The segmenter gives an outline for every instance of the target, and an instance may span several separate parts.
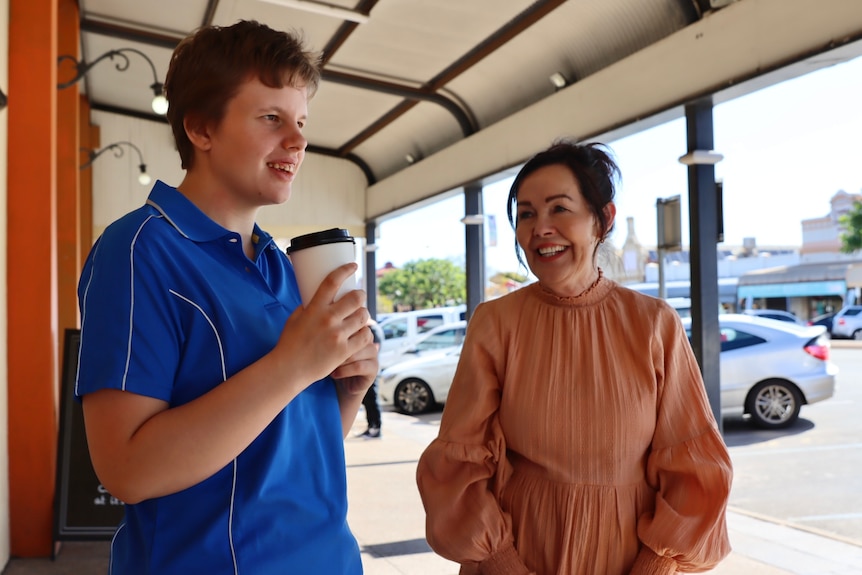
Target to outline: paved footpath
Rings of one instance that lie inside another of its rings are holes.
[[[424,539],[424,513],[415,484],[415,471],[417,460],[425,446],[435,437],[439,423],[439,414],[416,418],[383,411],[383,438],[376,440],[364,440],[349,436],[345,443],[350,507],[349,521],[361,548],[366,575],[457,575],[457,565],[434,554]],[[733,553],[709,574],[716,575],[862,575],[862,547],[781,524],[767,518],[755,517],[740,509],[733,509],[727,514]],[[107,571],[108,542],[65,542],[56,559],[12,559],[0,575],[104,575]],[[361,411],[352,432],[357,433],[364,429],[365,414]]]
[[[428,546],[424,537],[424,512],[415,484],[416,463],[422,451],[436,434],[439,417],[422,420],[384,410],[382,439],[368,440],[349,436],[345,443],[350,507],[349,522],[361,548],[366,575],[458,575],[458,565],[436,555]],[[709,574],[716,575],[862,575],[862,547],[774,522],[766,518],[752,516],[743,510],[733,509],[727,514],[733,553]],[[353,432],[359,434],[365,427],[364,413],[360,411]]]

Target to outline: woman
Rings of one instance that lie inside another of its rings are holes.
[[[479,306],[471,319],[460,360],[442,418],[439,435],[421,455],[416,477],[427,515],[427,539],[437,553],[461,564],[461,575],[661,574],[710,569],[730,552],[724,513],[731,483],[731,462],[709,406],[698,366],[677,313],[663,301],[623,287],[603,276],[596,253],[614,226],[614,184],[619,169],[601,145],[559,142],[529,160],[512,183],[507,212],[515,230],[519,261],[522,254],[538,282]]]

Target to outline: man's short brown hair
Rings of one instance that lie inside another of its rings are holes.
[[[194,148],[185,131],[184,120],[188,115],[197,123],[221,122],[228,103],[236,94],[241,84],[255,77],[267,86],[277,88],[285,86],[305,87],[309,98],[315,94],[320,81],[320,56],[305,48],[300,35],[275,30],[255,21],[240,21],[230,26],[210,26],[201,28],[180,42],[173,53],[165,83],[165,94],[170,105],[167,114],[184,170],[192,168],[194,159]]]

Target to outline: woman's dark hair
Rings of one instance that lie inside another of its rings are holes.
[[[223,117],[229,100],[235,96],[241,84],[255,77],[268,87],[279,88],[284,86],[305,87],[309,98],[315,94],[320,80],[320,56],[304,49],[302,39],[298,35],[277,31],[255,21],[240,21],[228,27],[210,26],[201,28],[180,42],[173,53],[165,83],[165,94],[169,104],[167,115],[184,170],[193,167],[194,149],[185,131],[184,120],[188,115],[196,122],[219,122]]]
[[[516,228],[518,194],[524,179],[539,169],[551,165],[562,165],[569,169],[578,183],[580,190],[598,223],[600,241],[604,241],[613,229],[613,224],[608,224],[604,209],[615,198],[615,184],[620,178],[620,171],[606,145],[596,142],[585,143],[581,144],[567,139],[561,139],[556,141],[547,149],[535,155],[525,163],[513,181],[507,200],[507,215],[512,228]],[[515,245],[518,261],[526,268],[518,242],[516,236]]]

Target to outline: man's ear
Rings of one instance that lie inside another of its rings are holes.
[[[201,119],[188,113],[183,120],[184,129],[188,138],[195,148],[202,151],[208,151],[211,147],[211,133],[209,124]]]

